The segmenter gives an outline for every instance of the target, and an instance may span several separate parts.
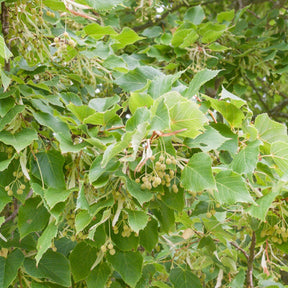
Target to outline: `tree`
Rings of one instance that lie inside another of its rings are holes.
[[[194,1],[70,0],[18,1],[8,0],[1,3],[2,34],[0,38],[1,74],[2,87],[0,100],[0,287],[14,287],[144,287],[284,287],[287,283],[287,203],[288,139],[286,126],[274,120],[286,121],[287,115],[287,45],[286,40],[287,22],[286,1]]]

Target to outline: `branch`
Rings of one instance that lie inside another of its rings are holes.
[[[250,79],[245,76],[244,77],[249,83],[255,92],[258,97],[259,100],[263,106],[263,107],[267,113],[269,110],[269,108],[265,102],[263,101],[262,96],[258,91],[258,90],[254,84]]]
[[[228,242],[238,250],[241,251],[247,260],[249,259],[249,256],[246,251],[235,243],[231,241],[232,242]]]
[[[248,266],[247,268],[246,283],[246,287],[249,288],[254,288],[253,281],[253,264],[255,256],[255,252],[256,238],[256,234],[253,230],[252,236],[251,243],[249,250],[250,253],[249,254],[247,266]]]

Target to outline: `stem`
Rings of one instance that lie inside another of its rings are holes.
[[[5,2],[2,2],[1,5],[1,16],[2,32],[6,45],[10,50],[10,43],[8,43],[7,38],[7,36],[9,32],[9,12],[7,7],[5,4]],[[4,69],[6,71],[10,71],[10,60],[5,60]]]
[[[248,264],[246,279],[247,284],[246,285],[247,288],[254,288],[253,281],[253,263],[255,255],[256,236],[256,235],[257,234],[253,231],[252,235],[251,244],[249,250],[249,256],[247,266]]]

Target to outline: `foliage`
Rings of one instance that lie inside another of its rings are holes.
[[[286,126],[271,119],[282,120],[287,118],[287,44],[285,40],[287,28],[287,13],[283,6],[286,1],[234,1],[169,1],[99,0],[67,1],[54,0],[34,1],[6,0],[1,3],[2,34],[0,41],[1,71],[0,120],[0,286],[5,287],[133,287],[137,288],[156,287],[216,287],[285,287],[288,269],[286,255],[288,248],[287,201],[288,139]]]

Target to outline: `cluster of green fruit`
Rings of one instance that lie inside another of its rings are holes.
[[[171,187],[173,192],[176,193],[178,192],[178,188],[176,184],[176,180],[175,171],[171,169],[167,169],[167,165],[171,165],[171,164],[175,165],[177,164],[177,160],[172,156],[168,155],[166,159],[164,155],[159,156],[159,160],[155,163],[154,168],[150,174],[146,173],[141,179],[139,178],[135,179],[136,183],[140,183],[142,180],[141,188],[142,190],[146,189],[150,190],[159,186],[160,185],[166,186],[167,187]],[[155,160],[155,156],[149,157],[152,162]]]
[[[26,186],[27,185],[23,184],[21,180],[18,180],[23,177],[23,173],[24,172],[20,171],[19,172],[15,171],[14,170],[13,175],[15,178],[11,183],[4,188],[7,193],[8,196],[13,196],[14,192],[12,191],[15,189],[17,194],[20,195],[22,195]]]
[[[283,242],[287,242],[288,238],[288,231],[287,227],[284,226],[286,225],[282,225],[281,228],[277,223],[276,225],[266,228],[262,230],[260,236],[263,238],[267,236],[271,236],[271,238],[270,238],[273,243],[277,243],[281,245]]]
[[[114,250],[114,245],[110,242],[112,241],[108,241],[108,242],[102,245],[101,247],[101,251],[104,253],[106,253],[108,250],[110,255],[114,255],[116,252],[115,248]]]

